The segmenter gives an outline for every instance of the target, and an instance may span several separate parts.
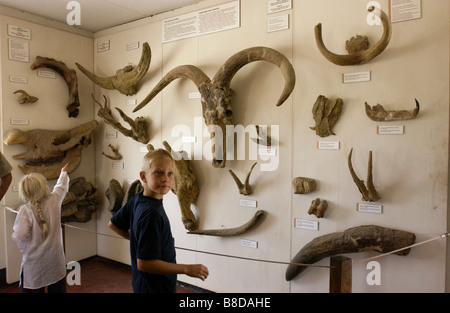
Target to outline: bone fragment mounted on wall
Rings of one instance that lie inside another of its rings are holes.
[[[19,95],[18,102],[19,104],[32,103],[34,103],[38,101],[39,100],[37,97],[29,95],[26,91],[22,90],[17,90],[13,93],[15,94],[20,93],[21,95],[20,97]]]
[[[378,105],[372,107],[365,101],[365,108],[366,114],[371,120],[381,122],[388,121],[407,120],[416,118],[420,110],[420,105],[417,99],[415,99],[416,107],[412,110],[388,110],[390,111],[385,110],[381,104],[376,104]]]
[[[41,68],[48,68],[53,70],[60,74],[65,81],[68,87],[69,95],[69,103],[66,107],[69,113],[69,117],[77,117],[79,113],[79,109],[80,103],[78,93],[78,81],[76,71],[67,67],[66,64],[60,61],[56,61],[55,59],[45,57],[37,56],[35,62],[29,67],[33,70]]]
[[[229,169],[229,172],[233,178],[238,188],[240,194],[244,195],[248,195],[252,194],[252,188],[249,182],[250,176],[252,172],[254,167],[256,166],[257,162],[255,162],[252,166],[246,177],[245,181],[243,184],[241,181],[231,169]]]

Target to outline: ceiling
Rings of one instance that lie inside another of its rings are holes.
[[[81,23],[82,24],[76,27],[94,33],[109,28],[126,23],[172,10],[200,2],[205,0],[80,0],[76,1],[62,0],[0,0],[0,5],[4,6],[59,22],[66,23],[66,19],[69,13],[75,13],[74,6],[67,7],[70,2],[79,2]]]

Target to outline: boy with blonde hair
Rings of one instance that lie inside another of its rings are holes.
[[[133,197],[120,210],[115,213],[108,224],[109,228],[121,236],[130,240],[130,251],[132,267],[132,283],[134,292],[175,293],[176,289],[177,274],[183,274],[205,280],[209,273],[207,268],[200,264],[189,265],[176,263],[176,254],[169,221],[163,206],[163,196],[169,192],[174,182],[174,162],[169,152],[161,148],[147,153],[144,159],[140,177],[143,183],[144,190]]]

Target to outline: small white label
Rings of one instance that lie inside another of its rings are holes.
[[[129,106],[133,106],[137,105],[137,100],[135,99],[130,99],[126,101],[126,105]]]
[[[300,219],[295,219],[294,222],[294,226],[297,228],[311,230],[318,231],[319,225],[320,224],[316,221],[312,221]]]
[[[382,214],[382,205],[376,204],[361,203],[357,203],[357,211],[360,212],[365,213]]]
[[[26,84],[28,83],[28,81],[27,77],[20,76],[16,75],[11,75],[9,76],[9,80],[10,82]]]
[[[147,148],[148,147],[139,147],[139,152],[141,153],[145,153],[149,152]]]
[[[12,125],[27,125],[29,124],[29,120],[25,118],[11,118],[10,123]]]
[[[14,185],[12,188],[12,191],[15,192],[19,192],[19,186],[18,185]]]
[[[126,51],[134,50],[139,48],[139,41],[136,42],[130,43],[129,42],[126,46]]]
[[[37,76],[43,78],[56,79],[56,73],[50,70],[40,69],[38,69],[37,72]]]
[[[106,131],[105,136],[106,139],[113,139],[117,138],[117,132],[115,131]]]
[[[122,162],[113,162],[112,164],[112,168],[115,169],[124,169],[124,163]]]
[[[256,241],[248,240],[244,239],[240,239],[240,242],[241,246],[245,246],[244,247],[257,249],[258,247],[258,242]]]
[[[371,72],[369,71],[365,72],[346,73],[342,74],[342,83],[347,83],[362,82],[366,82],[371,80]]]
[[[404,133],[404,127],[403,125],[401,126],[377,126],[377,134],[382,135],[403,135]]]
[[[317,144],[317,149],[322,150],[339,150],[340,146],[340,142],[322,141],[318,141]]]
[[[263,156],[276,156],[276,151],[278,151],[274,148],[260,148],[262,149],[258,149],[258,155]]]
[[[189,93],[188,97],[190,98],[188,99],[201,99],[201,95],[200,92],[191,92],[193,93]]]
[[[257,201],[255,200],[251,200],[241,199],[239,200],[240,206],[256,208],[257,206]]]
[[[110,49],[110,41],[108,40],[106,41],[105,41],[97,43],[97,53],[100,53],[105,51],[109,51]]]
[[[195,136],[186,136],[182,137],[182,142],[185,143],[196,143],[197,141],[197,137]]]
[[[268,17],[267,24],[267,31],[268,33],[273,32],[290,29],[289,28],[289,15],[282,15],[284,16],[280,16],[269,18]]]

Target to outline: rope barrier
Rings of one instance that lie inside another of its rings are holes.
[[[309,264],[295,263],[279,261],[268,260],[252,258],[230,255],[192,249],[180,247],[174,247],[177,249],[192,252],[230,258],[239,259],[258,262],[278,264],[289,265],[294,265],[307,267],[328,268],[333,268],[330,266]],[[352,260],[352,264],[367,262],[393,254],[425,244],[429,243],[442,238],[450,237],[450,231],[440,235],[424,241],[417,243],[398,249],[372,257],[356,261]],[[63,226],[99,235],[118,239],[122,239],[127,240],[124,238],[119,236],[102,233],[71,225],[64,223],[62,223]],[[17,214],[18,212],[8,207],[4,208],[13,213]]]

